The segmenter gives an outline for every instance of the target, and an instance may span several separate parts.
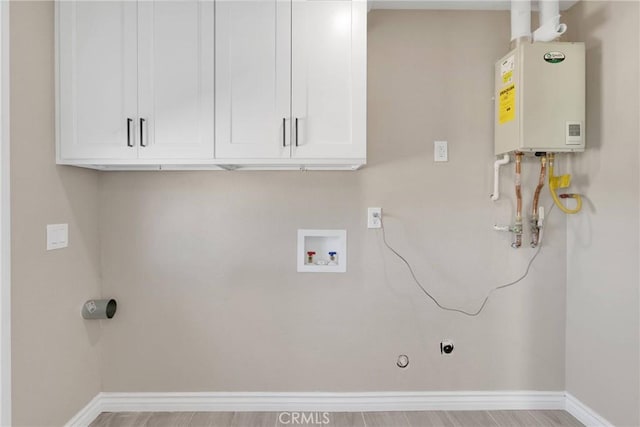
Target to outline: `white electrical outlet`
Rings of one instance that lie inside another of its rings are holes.
[[[367,224],[369,229],[381,228],[382,224],[382,208],[376,207],[369,207],[367,217]]]
[[[434,162],[448,162],[448,145],[447,141],[434,141]]]

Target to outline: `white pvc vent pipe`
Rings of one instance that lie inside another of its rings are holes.
[[[493,193],[491,196],[491,201],[496,201],[500,198],[499,189],[499,177],[500,167],[509,163],[510,162],[510,158],[509,154],[504,154],[502,159],[496,160],[494,164],[494,186]]]
[[[540,10],[539,19],[540,26],[533,34],[533,41],[538,42],[549,42],[554,40],[566,32],[567,28],[566,24],[560,23],[559,0],[539,0],[539,6]]]
[[[511,41],[517,40],[523,37],[530,38],[531,36],[531,5],[530,0],[511,0]]]

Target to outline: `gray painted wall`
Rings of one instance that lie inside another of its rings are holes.
[[[572,166],[575,189],[587,195],[584,211],[568,220],[567,263],[567,390],[617,426],[640,426],[640,367],[639,244],[639,154],[638,143],[640,110],[639,105],[639,46],[640,10],[638,2],[599,2],[583,1],[571,9],[566,16],[572,39],[585,41],[587,48],[587,152],[575,157]]]
[[[369,15],[368,112],[368,167],[357,172],[225,172],[103,173],[100,180],[100,236],[104,294],[119,299],[119,313],[104,329],[103,383],[105,391],[263,391],[470,390],[564,390],[565,278],[565,218],[557,212],[550,214],[546,244],[528,279],[520,286],[495,294],[483,314],[473,319],[438,310],[416,287],[402,264],[382,247],[382,233],[366,229],[366,207],[383,206],[388,240],[413,263],[418,277],[445,304],[474,310],[490,288],[520,276],[533,252],[529,247],[516,251],[510,248],[510,236],[492,231],[493,224],[510,222],[513,211],[512,166],[504,174],[504,201],[491,203],[493,148],[493,63],[508,50],[509,16],[504,12],[373,11]],[[296,273],[296,230],[300,228],[335,228],[348,230],[349,272],[329,275]],[[437,138],[450,141],[450,162],[433,164],[433,143]],[[525,166],[525,206],[529,206],[538,166],[529,160]],[[448,337],[456,340],[456,352],[448,358],[439,355],[439,341]],[[396,357],[403,352],[412,358],[409,369],[396,368]],[[542,203],[550,205],[546,192]]]
[[[572,39],[588,41],[589,150],[571,163],[575,187],[590,196],[584,213],[569,221],[555,209],[548,221],[544,248],[528,278],[520,286],[495,294],[482,314],[472,319],[440,311],[416,289],[403,265],[383,247],[380,231],[366,230],[365,213],[368,206],[383,206],[388,240],[413,263],[418,277],[445,304],[473,310],[490,288],[519,276],[533,252],[509,249],[510,236],[491,231],[493,223],[508,223],[513,213],[512,164],[503,174],[503,201],[489,202],[492,180],[492,62],[508,50],[509,18],[505,12],[374,11],[369,14],[369,166],[355,173],[233,172],[100,173],[54,165],[53,82],[53,3],[46,2],[12,3],[12,169],[14,425],[61,425],[99,391],[205,391],[523,390],[568,390],[618,425],[638,425],[638,196],[637,99],[627,94],[637,93],[638,5],[585,1],[567,13]],[[295,243],[297,228],[347,228],[349,235],[349,266],[347,274],[296,274]],[[103,295],[119,299],[119,314],[104,326],[79,320],[80,305],[87,298],[99,295],[101,278]],[[44,252],[44,224],[69,221],[72,245],[66,251]],[[525,206],[529,205],[538,170],[529,159],[524,166]],[[431,162],[434,139],[450,141],[450,163]],[[447,358],[439,355],[438,342],[446,337],[456,340],[456,352]],[[401,372],[394,364],[399,352],[411,356],[410,368]],[[542,204],[551,205],[545,190]]]
[[[62,425],[100,391],[99,324],[82,321],[80,309],[84,300],[100,295],[98,228],[98,173],[77,168],[56,167],[54,151],[54,97],[53,2],[28,2],[11,3],[11,151],[12,239],[12,327],[13,425]],[[45,224],[69,222],[70,244],[69,249],[46,252],[45,247]]]

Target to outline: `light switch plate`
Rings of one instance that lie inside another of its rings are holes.
[[[448,162],[448,145],[447,141],[434,141],[434,162]]]
[[[49,224],[46,226],[47,236],[47,242],[46,249],[51,250],[64,248],[68,246],[68,224]]]

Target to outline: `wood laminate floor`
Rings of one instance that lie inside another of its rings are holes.
[[[134,412],[102,413],[93,422],[90,427],[271,427],[323,426],[328,427],[528,427],[532,426],[553,427],[584,427],[581,423],[565,411],[559,410],[537,410],[533,411],[431,411],[395,412],[298,412],[298,418],[294,419],[294,413],[266,412]]]

